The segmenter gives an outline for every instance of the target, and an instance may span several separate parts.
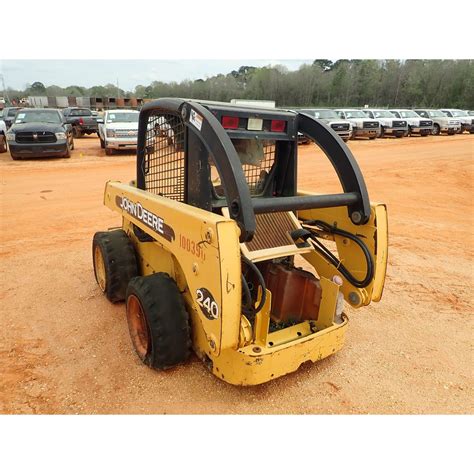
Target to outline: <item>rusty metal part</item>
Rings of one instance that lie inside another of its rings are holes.
[[[126,311],[129,330],[133,345],[138,355],[142,361],[145,359],[151,348],[151,339],[147,323],[142,306],[138,298],[134,295],[130,295],[127,302],[127,311]]]
[[[282,322],[298,322],[306,320],[317,320],[321,301],[321,285],[318,279],[312,274],[306,271],[278,263],[269,263],[264,266],[263,274],[267,288],[272,294],[271,316],[273,321]]]
[[[94,263],[96,278],[98,284],[102,292],[106,292],[106,274],[105,265],[102,253],[99,246],[97,245],[94,250]]]
[[[276,212],[278,213],[260,214],[256,214],[256,231],[252,241],[248,242],[247,245],[248,250],[252,252],[258,250],[266,249],[284,246],[293,245],[294,242],[289,233],[298,228],[290,216],[288,212]]]

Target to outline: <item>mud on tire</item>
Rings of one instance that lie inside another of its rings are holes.
[[[135,251],[131,242],[127,234],[121,229],[107,232],[98,232],[94,235],[92,249],[92,253],[95,277],[99,286],[109,300],[114,303],[125,300],[127,286],[130,280],[138,275],[138,266]]]
[[[165,369],[170,368],[186,361],[189,356],[191,344],[189,317],[185,307],[184,300],[174,280],[166,273],[157,273],[149,276],[132,278],[127,289],[127,319],[131,337],[134,348],[141,360],[147,365],[156,369]]]

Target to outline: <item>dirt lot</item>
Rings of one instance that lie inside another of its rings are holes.
[[[473,413],[473,218],[473,135],[458,136],[353,141],[349,144],[363,171],[372,201],[386,201],[389,211],[390,247],[387,281],[383,301],[358,311],[349,310],[350,323],[346,345],[341,352],[319,363],[302,366],[299,371],[259,387],[242,388],[230,386],[211,375],[195,357],[186,365],[161,374],[144,367],[131,350],[123,304],[111,305],[100,292],[94,280],[91,259],[91,238],[95,231],[121,224],[118,217],[101,204],[105,180],[118,179],[127,182],[135,176],[133,155],[105,156],[96,137],[78,139],[71,159],[12,161],[9,154],[0,155],[2,245],[0,249],[2,268],[0,336],[0,413]],[[300,188],[318,191],[336,191],[333,172],[313,146],[300,147]]]

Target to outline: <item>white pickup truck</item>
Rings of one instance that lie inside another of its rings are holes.
[[[414,109],[416,113],[422,117],[433,120],[433,128],[432,135],[438,135],[442,132],[445,132],[449,135],[453,135],[461,130],[461,125],[459,120],[455,119],[449,117],[440,110],[434,109]]]
[[[352,125],[350,121],[346,120],[340,119],[339,115],[332,109],[299,109],[298,112],[305,113],[321,121],[327,125],[331,128],[346,142],[351,138],[352,134]]]
[[[0,120],[0,153],[5,153],[7,150],[6,133],[7,131],[5,123],[3,120]]]
[[[379,137],[394,136],[400,138],[408,134],[408,125],[406,120],[397,119],[397,117],[388,110],[380,109],[371,109],[367,108],[362,110],[369,118],[377,120],[380,122],[380,128]]]
[[[410,136],[415,135],[426,136],[432,134],[433,126],[433,121],[429,119],[426,119],[417,114],[415,111],[407,109],[390,109],[390,112],[398,118],[406,120],[408,124],[408,133]]]
[[[138,125],[139,112],[135,110],[118,109],[116,110],[108,110],[105,114],[103,120],[97,118],[98,126],[98,132],[100,140],[101,148],[105,148],[106,155],[112,155],[115,150],[130,149],[137,149]]]
[[[378,136],[380,129],[380,122],[376,120],[369,120],[362,110],[356,109],[336,109],[335,111],[341,119],[346,120],[350,122],[352,126],[352,138],[363,137],[367,137],[370,139],[374,139]]]
[[[461,130],[458,132],[463,134],[464,130],[474,134],[474,118],[465,111],[458,109],[442,109],[440,110],[448,116],[459,120],[461,124]]]

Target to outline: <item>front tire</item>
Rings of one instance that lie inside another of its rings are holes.
[[[191,343],[189,317],[185,307],[183,298],[176,284],[167,273],[159,273],[148,276],[132,278],[127,289],[127,318],[131,340],[135,350],[140,359],[147,365],[156,369],[167,369],[184,362],[189,358]]]
[[[69,143],[67,143],[66,148],[66,150],[63,156],[63,158],[70,158],[71,155],[70,151],[71,151]]]
[[[109,148],[105,147],[105,153],[108,157],[109,156],[113,155],[114,150],[111,148]]]
[[[125,300],[126,290],[130,280],[138,275],[138,266],[134,248],[127,234],[122,229],[106,232],[97,232],[93,238],[92,252],[95,278],[101,290],[112,303]]]
[[[432,134],[436,136],[440,135],[440,126],[437,124],[433,124]]]

